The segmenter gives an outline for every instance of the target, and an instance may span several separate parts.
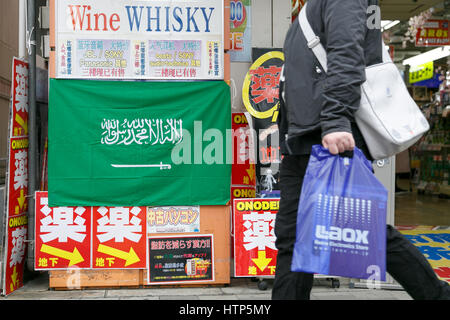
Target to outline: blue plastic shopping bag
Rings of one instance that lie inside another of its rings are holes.
[[[314,145],[304,179],[298,208],[297,231],[291,270],[314,273],[363,279],[385,280],[386,238],[386,215],[388,195],[387,191],[373,174],[371,164],[359,149],[355,147],[353,157],[349,158],[330,154],[328,150],[319,145]]]

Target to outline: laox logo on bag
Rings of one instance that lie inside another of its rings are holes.
[[[329,231],[327,231],[325,226],[321,225],[316,226],[315,236],[320,239],[327,240],[344,241],[344,242],[368,244],[368,238],[369,230],[363,230],[347,228],[342,229],[338,227],[331,226]]]

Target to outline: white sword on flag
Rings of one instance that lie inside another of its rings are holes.
[[[169,164],[163,164],[161,161],[160,164],[146,164],[142,165],[136,164],[125,164],[121,165],[117,164],[111,164],[112,167],[119,168],[160,168],[160,170],[164,170],[168,169],[169,170],[171,169],[171,165]]]

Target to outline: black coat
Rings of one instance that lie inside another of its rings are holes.
[[[307,18],[313,30],[319,37],[327,53],[327,66],[328,70],[326,74],[311,50],[307,46],[306,40],[297,20],[293,22],[287,33],[283,50],[285,57],[284,73],[285,82],[280,84],[281,89],[284,93],[284,103],[280,103],[280,116],[278,121],[280,132],[280,142],[283,153],[300,154],[306,154],[310,152],[312,144],[320,143],[322,137],[326,134],[339,131],[343,131],[353,133],[357,146],[363,145],[364,141],[354,121],[354,113],[359,107],[361,96],[361,85],[365,80],[365,68],[370,65],[382,62],[381,41],[381,30],[373,25],[375,12],[371,6],[379,4],[377,0],[309,0],[307,7]],[[290,148],[286,148],[284,144],[287,137]]]

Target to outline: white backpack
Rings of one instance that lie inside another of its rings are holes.
[[[423,134],[429,130],[429,125],[421,111],[410,95],[399,71],[392,61],[383,43],[383,63],[366,67],[366,82],[361,85],[361,104],[355,115],[356,122],[365,140],[372,157],[376,160],[387,158],[407,149],[421,138]],[[309,47],[313,52],[323,68],[327,73],[327,54],[319,39],[314,33],[306,17],[306,4],[301,11],[298,20]]]

